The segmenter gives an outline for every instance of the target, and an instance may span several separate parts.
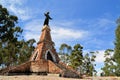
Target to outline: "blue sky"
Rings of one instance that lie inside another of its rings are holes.
[[[98,72],[103,65],[104,57],[104,50],[108,49],[109,48],[114,49],[115,34],[116,24],[115,22],[116,20],[120,15],[120,0],[59,0],[61,1],[57,0],[0,0],[0,4],[1,4],[8,9],[10,13],[15,15],[18,16],[19,20],[19,24],[18,25],[22,27],[24,29],[24,33],[23,34],[25,39],[27,40],[33,38],[37,41],[39,40],[44,20],[44,12],[48,11],[50,12],[50,16],[54,19],[50,21],[51,32],[52,38],[55,43],[57,49],[57,51],[61,43],[67,43],[67,44],[72,46],[78,43],[79,43],[84,47],[84,51],[98,51],[101,53],[97,54],[96,63],[97,63],[96,70],[97,68]]]

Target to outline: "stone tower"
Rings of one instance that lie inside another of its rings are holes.
[[[51,31],[49,26],[48,25],[44,25],[42,29],[42,33],[39,41],[37,44],[37,47],[35,48],[35,52],[33,53],[30,59],[30,61],[39,61],[41,59],[47,60],[51,60],[53,62],[58,63],[59,61],[59,59],[58,54],[57,54],[55,49],[54,46],[55,45],[53,41],[52,40],[50,32]]]

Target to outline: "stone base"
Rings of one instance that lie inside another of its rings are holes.
[[[47,76],[47,73],[45,72],[27,72],[21,73],[23,72],[19,73],[10,73],[6,74],[9,76],[20,75],[43,75]]]
[[[63,63],[59,62],[60,63],[55,63],[49,60],[44,60],[42,59],[38,61],[30,61],[17,66],[13,67],[12,68],[7,70],[5,69],[1,72],[0,73],[2,73],[2,75],[47,75],[48,73],[51,74],[59,74],[60,77],[76,78],[80,77],[79,76],[79,75],[76,71],[72,70],[73,69],[69,67]]]

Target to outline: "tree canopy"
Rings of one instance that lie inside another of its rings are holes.
[[[116,69],[116,75],[119,76],[120,76],[120,17],[119,17],[116,22],[117,22],[117,27],[115,33],[116,38],[115,39],[115,48],[114,59],[116,63],[117,68]]]
[[[73,49],[72,47],[67,45],[68,44],[63,43],[65,44],[61,44],[60,48],[60,52],[63,52],[59,55],[63,57],[60,57],[61,60],[73,68],[77,71],[81,73],[79,74],[85,74],[91,76],[92,76],[94,72],[96,74],[97,73],[94,66],[95,66],[95,62],[94,64],[95,60],[96,57],[95,52],[91,52],[86,54],[83,53],[83,47],[79,44],[74,45]]]
[[[36,41],[33,39],[26,41],[23,39],[22,40],[21,34],[22,36],[23,29],[21,29],[21,27],[15,25],[18,23],[18,17],[13,15],[9,14],[8,10],[1,5],[0,6],[0,65],[6,67],[12,66],[20,63],[24,61],[28,60],[28,59],[34,48],[33,43]]]

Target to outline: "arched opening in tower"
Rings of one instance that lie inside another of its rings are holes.
[[[49,51],[47,54],[47,60],[51,60],[53,63],[54,61],[52,56]]]

